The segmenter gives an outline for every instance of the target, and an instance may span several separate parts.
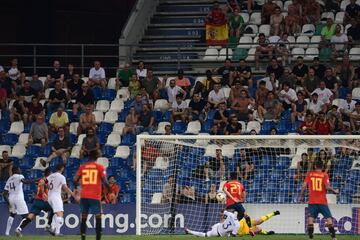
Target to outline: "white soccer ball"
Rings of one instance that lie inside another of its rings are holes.
[[[226,197],[225,193],[221,192],[218,192],[216,195],[216,199],[220,202],[224,202]]]

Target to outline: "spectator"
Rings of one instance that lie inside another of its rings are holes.
[[[0,68],[0,84],[1,88],[6,90],[6,95],[10,98],[16,97],[14,96],[15,90],[16,89],[12,87],[11,80],[12,79],[8,78],[5,72],[2,67],[2,71]]]
[[[88,106],[92,107],[94,103],[94,95],[91,89],[89,89],[89,85],[85,83],[84,82],[81,86],[81,91],[78,92],[76,98],[76,104],[73,105],[73,115],[76,116],[77,116],[79,110],[81,111],[79,112],[85,111],[87,106]]]
[[[30,83],[30,87],[37,97],[40,99],[44,97],[44,86],[42,81],[40,80],[39,79],[38,74],[33,74]]]
[[[245,59],[240,59],[239,61],[239,65],[235,68],[234,73],[234,79],[239,78],[240,78],[240,85],[246,88],[246,86],[249,90],[253,88],[252,72],[251,68],[248,64],[247,66]],[[235,83],[236,85],[236,80]]]
[[[225,24],[227,20],[224,11],[220,8],[219,3],[218,1],[215,1],[214,0],[212,9],[205,18],[205,22],[208,23],[215,25],[220,25]]]
[[[127,87],[129,86],[129,82],[133,74],[136,74],[137,76],[136,71],[135,71],[132,69],[130,64],[129,63],[125,63],[123,69],[121,69],[117,70],[116,77],[116,90],[120,89],[122,87]]]
[[[142,132],[148,132],[151,134],[153,133],[154,127],[154,118],[151,111],[151,107],[150,104],[145,104],[144,103],[143,110],[140,114],[140,125],[142,128]]]
[[[274,15],[275,10],[278,6],[274,3],[273,4],[272,0],[267,0],[267,2],[266,3],[262,5],[261,14],[261,23],[264,24],[270,24],[270,18],[273,13]]]
[[[354,66],[350,62],[348,54],[345,54],[342,59],[342,63],[336,67],[336,72],[339,77],[341,83],[340,86],[352,89],[354,86],[355,85],[353,79],[354,81],[355,75],[355,70]]]
[[[67,84],[70,80],[72,80],[75,73],[75,69],[73,64],[69,63],[71,64],[68,64],[68,66],[64,74],[64,77],[67,88],[68,87]]]
[[[141,157],[142,155],[143,170],[142,174],[144,174],[148,171],[147,170],[153,167],[155,163],[156,159],[156,158],[160,156],[160,152],[159,151],[151,142],[152,141],[145,141],[145,145],[142,149],[142,152]]]
[[[55,89],[50,92],[48,104],[47,108],[48,112],[52,112],[56,110],[60,107],[64,109],[65,109],[65,104],[67,100],[67,98],[66,94],[64,90],[62,90],[60,81],[59,81],[55,83]]]
[[[330,89],[333,94],[337,95],[337,93],[339,86],[337,78],[334,76],[333,69],[330,67],[328,67],[325,72],[325,75],[323,79],[323,83],[324,81],[325,83],[326,88]]]
[[[309,172],[311,167],[312,163],[311,163],[307,153],[302,153],[301,155],[301,159],[298,163],[297,161],[297,172],[295,176],[294,175],[294,179],[296,183],[301,182],[305,179],[307,172]]]
[[[245,90],[242,90],[241,93],[240,97],[233,100],[233,101],[231,104],[231,108],[237,116],[238,120],[243,121],[247,121],[252,120],[252,111],[249,110],[255,105],[254,100],[250,98]]]
[[[258,114],[260,119],[263,120],[269,120],[280,119],[280,116],[282,111],[282,107],[279,101],[275,96],[273,92],[269,91],[267,95],[267,98],[264,104],[264,108],[260,105],[258,105]]]
[[[136,73],[133,73],[131,76],[130,82],[128,84],[128,89],[130,93],[130,98],[132,99],[140,93],[141,87],[141,83],[138,78]]]
[[[335,33],[336,28],[336,24],[334,24],[332,19],[330,18],[328,18],[326,22],[326,25],[322,28],[321,33],[322,41],[327,41],[328,43],[331,39],[331,38]]]
[[[5,149],[2,153],[2,156],[0,160],[0,180],[5,181],[12,175],[12,173],[13,162],[9,157],[8,153]]]
[[[46,79],[45,84],[45,88],[54,88],[56,83],[56,82],[60,82],[61,87],[63,86],[64,80],[64,73],[60,66],[60,62],[57,60],[56,59],[53,63],[53,67],[49,72]]]
[[[249,14],[251,14],[253,10],[261,10],[263,5],[266,2],[262,0],[250,0],[248,1],[247,2],[247,10]]]
[[[323,103],[322,100],[319,100],[318,95],[316,92],[312,93],[308,108],[309,112],[316,116],[320,111],[326,111],[326,104]]]
[[[352,18],[351,21],[351,25],[347,30],[348,41],[352,43],[360,40],[360,27],[359,20],[355,19],[357,18]]]
[[[278,41],[276,45],[274,50],[275,50],[276,55],[281,57],[282,59],[282,65],[285,66],[290,63],[289,55],[290,51],[290,43],[288,40],[288,34],[289,33],[285,32],[283,33],[282,33],[281,37]]]
[[[265,81],[266,85],[266,87],[269,91],[273,91],[276,95],[277,94],[279,86],[279,80],[275,78],[275,74],[273,73],[271,73],[270,76],[266,77],[265,77],[260,81]],[[259,84],[259,81],[258,82]]]
[[[321,149],[318,153],[316,157],[315,163],[317,161],[322,161],[323,163],[323,172],[324,172],[330,175],[331,166],[332,166],[331,156],[323,149]],[[311,169],[315,168],[314,167],[314,165],[312,163]]]
[[[360,104],[358,101],[355,105],[355,110],[349,115],[350,119],[351,127],[353,132],[359,132],[360,120]]]
[[[316,133],[315,123],[313,117],[314,116],[310,113],[307,113],[305,119],[305,120],[299,127],[298,131],[300,134],[307,135],[315,135]]]
[[[260,69],[259,68],[260,59],[269,58],[267,59],[272,59],[272,55],[273,49],[269,42],[266,38],[264,33],[260,33],[258,37],[258,42],[259,46],[256,47],[255,57],[255,61],[256,69]]]
[[[149,95],[151,99],[155,100],[159,98],[160,94],[161,83],[159,79],[153,75],[153,72],[150,68],[149,70],[148,68],[146,76],[138,79],[140,79],[142,87],[145,88],[146,91]],[[144,70],[143,68],[143,71],[140,73],[143,74]],[[138,72],[138,76],[139,78],[139,73]]]
[[[344,25],[347,25],[351,19],[355,19],[360,17],[360,7],[356,2],[356,0],[350,0],[350,4],[347,5],[345,9],[345,14],[343,22]]]
[[[342,57],[347,50],[348,39],[347,35],[341,32],[341,26],[338,24],[336,24],[335,33],[331,38],[330,42],[332,43],[332,50],[333,48],[332,56],[332,60],[335,64],[337,56],[338,57]]]
[[[282,14],[281,15],[281,11],[280,7],[277,6],[274,11],[270,18],[271,31],[270,32],[271,36],[280,36],[282,31],[284,20],[284,18]]]
[[[293,102],[292,107],[291,120],[293,124],[296,121],[294,120],[304,121],[307,110],[307,103],[304,99],[304,96],[302,92],[300,90],[298,93],[297,91],[297,96],[298,100],[294,103]]]
[[[179,203],[184,204],[188,204],[195,203],[196,201],[196,199],[195,186],[191,185],[191,186],[186,185],[182,188],[179,199]]]
[[[241,95],[241,91],[245,89],[243,88],[242,88],[241,84],[241,80],[238,78],[236,78],[234,82],[234,85],[231,89],[229,95],[229,102],[231,102],[231,103],[236,100],[239,99],[240,95]]]
[[[202,124],[205,120],[205,112],[204,110],[206,105],[207,105],[206,101],[203,100],[198,93],[194,93],[191,101],[190,101],[188,109],[189,113],[189,121],[192,121],[199,120]]]
[[[168,180],[164,185],[162,193],[161,203],[171,203],[173,198],[174,179],[172,176],[171,176],[169,176]]]
[[[334,127],[332,124],[332,122],[328,120],[324,112],[320,112],[318,113],[318,117],[315,121],[315,128],[317,132],[317,135],[327,135],[332,134]]]
[[[345,132],[345,127],[342,119],[342,115],[340,111],[338,111],[338,106],[334,105],[332,105],[330,110],[327,114],[327,118],[328,120],[331,124],[332,127],[333,125],[333,133],[336,135],[343,134],[341,133]]]
[[[95,133],[94,129],[90,127],[90,128],[87,129],[87,133],[83,140],[82,145],[80,152],[80,159],[84,159],[83,158],[88,156],[90,152],[95,151],[96,151],[98,157],[102,156],[101,155],[100,145],[99,140],[95,134]]]
[[[91,88],[98,85],[100,88],[104,90],[106,87],[107,81],[106,83],[106,78],[105,71],[101,66],[100,61],[94,61],[94,67],[90,69],[89,75],[89,79],[88,83]]]
[[[283,105],[283,108],[286,110],[290,108],[292,107],[290,106],[298,100],[297,95],[294,89],[290,88],[290,84],[287,82],[286,81],[283,85],[283,90],[281,90],[279,94],[279,98]]]
[[[91,128],[93,129],[96,129],[96,121],[95,116],[92,112],[92,107],[89,105],[87,105],[85,109],[85,113],[82,113],[80,116],[79,125],[77,129],[77,134],[79,135],[85,133],[86,130]]]
[[[167,94],[169,103],[172,104],[176,101],[176,95],[177,97],[180,93],[183,97],[183,99],[185,99],[186,93],[181,87],[176,85],[176,81],[175,79],[171,79],[169,85],[170,86],[165,87]]]
[[[350,115],[353,111],[354,113],[356,101],[352,99],[352,93],[347,93],[346,95],[346,99],[340,103],[339,111],[342,113],[342,117],[344,121],[350,121]]]
[[[303,15],[305,18],[305,23],[310,24],[316,23],[320,20],[321,8],[320,4],[315,0],[308,0],[304,6]]]
[[[24,82],[24,86],[21,88],[20,89],[17,93],[18,96],[23,96],[25,101],[28,103],[30,103],[33,96],[36,96],[36,92],[30,87],[30,81],[26,80]]]
[[[118,200],[120,189],[119,185],[116,182],[115,177],[114,175],[110,175],[108,178],[108,179],[109,184],[111,191],[110,193],[107,188],[103,188],[103,190],[104,200],[105,204],[115,204],[119,201]]]
[[[217,74],[222,76],[221,83],[222,86],[230,86],[232,85],[233,77],[233,73],[235,69],[232,65],[231,67],[231,59],[227,58],[226,60],[225,58],[224,66],[221,67],[215,70],[215,71]]]
[[[256,91],[256,97],[255,102],[257,106],[261,106],[263,107],[265,103],[269,90],[266,87],[266,82],[264,81],[260,81],[259,86]]]
[[[207,98],[207,97],[209,93],[213,88],[214,84],[219,83],[220,83],[221,80],[217,78],[212,76],[212,71],[210,70],[206,70],[205,75],[206,73],[206,79],[205,79],[201,81],[196,81],[193,93],[200,93],[201,95],[204,99]]]
[[[298,56],[297,59],[297,64],[293,67],[292,72],[292,73],[300,83],[302,81],[307,77],[308,71],[308,66],[304,64],[304,61],[302,56]]]
[[[45,147],[45,146],[48,142],[48,129],[47,125],[44,121],[44,116],[41,114],[39,114],[36,121],[32,123],[31,128],[29,134],[28,144],[30,145],[35,144],[41,144],[41,147]]]
[[[220,103],[217,108],[218,108],[214,116],[214,125],[218,125],[218,130],[222,133],[226,132],[225,131],[226,126],[228,125],[229,119],[229,114],[227,110],[226,112],[226,108],[225,103]]]
[[[285,19],[285,32],[286,32],[291,35],[293,35],[300,32],[301,30],[300,28],[302,20],[302,7],[298,0],[294,0],[288,7],[288,14]]]
[[[242,16],[240,15],[239,8],[235,8],[232,15],[230,15],[229,22],[230,36],[234,36],[239,39],[241,35],[242,34],[244,21]]]
[[[50,118],[49,123],[50,131],[54,133],[56,133],[60,127],[63,128],[67,133],[69,130],[69,122],[68,115],[64,110],[63,108],[59,107],[57,110],[57,112],[52,113]]]
[[[253,176],[255,169],[254,165],[252,161],[247,153],[245,149],[240,149],[240,157],[237,163],[237,168],[236,166],[238,176],[243,180],[247,180],[251,177]]]
[[[187,105],[185,101],[183,101],[183,96],[180,94],[176,96],[176,102],[175,100],[172,104],[171,123],[175,123],[174,122],[179,120],[183,122],[188,122],[188,112]]]
[[[206,165],[208,167],[209,177],[212,178],[219,178],[220,176],[220,180],[224,180],[225,170],[224,158],[222,154],[222,150],[220,149],[216,149],[216,156],[210,158]]]
[[[23,121],[25,125],[26,124],[28,120],[28,113],[27,115],[28,110],[28,106],[29,104],[24,100],[24,96],[20,96],[19,95],[18,100],[15,101],[11,109],[10,114],[10,121],[11,123],[17,121]]]
[[[235,114],[234,114],[230,116],[230,121],[228,125],[226,127],[225,135],[240,135],[242,130],[242,126],[238,121],[238,119]]]
[[[18,59],[15,58],[11,60],[11,66],[9,70],[8,71],[8,75],[11,80],[16,82],[20,79],[21,73],[19,69],[18,68]]]
[[[1,84],[0,86],[0,107],[1,111],[7,111],[10,109],[7,109],[7,93],[6,89],[1,87]]]
[[[219,125],[215,124],[214,124],[211,129],[210,131],[210,135],[223,135],[225,134],[223,130],[219,128]]]
[[[210,92],[208,96],[208,101],[211,105],[213,107],[217,107],[219,103],[226,103],[226,100],[224,92],[221,88],[221,84],[217,83],[215,84],[214,85],[214,89],[211,91]]]
[[[278,62],[276,58],[277,57],[273,57],[270,62],[270,63],[267,68],[266,72],[269,76],[272,73],[276,74],[275,75],[275,79],[279,79],[282,75],[284,70],[282,66],[278,64]]]
[[[322,64],[320,64],[320,61],[318,57],[314,57],[313,61],[313,65],[310,67],[314,68],[315,72],[315,74],[319,79],[323,79],[324,75],[325,75],[326,67]]]
[[[135,110],[137,114],[141,114],[142,110],[143,112],[143,107],[145,103],[143,102],[141,94],[137,94],[137,95],[134,100],[130,105],[131,108],[132,106]]]
[[[79,94],[82,90],[82,86],[84,83],[84,81],[80,78],[79,74],[75,74],[77,73],[73,74],[72,78],[67,82],[67,86],[69,99],[73,100],[77,99],[77,98]],[[87,84],[86,85],[87,87]]]
[[[72,145],[69,137],[65,134],[65,130],[62,126],[57,129],[58,135],[57,137],[52,144],[52,152],[50,156],[45,160],[47,161],[42,163],[42,164],[45,168],[46,164],[46,163],[50,163],[52,159],[53,159],[57,157],[61,157],[64,164],[66,164],[68,159],[69,158]]]
[[[28,118],[30,122],[36,121],[36,116],[40,114],[44,114],[43,109],[43,107],[41,103],[40,104],[38,98],[34,97],[33,97],[31,102],[28,108]]]
[[[319,88],[315,89],[316,90],[312,93],[317,93],[319,100],[323,105],[324,103],[326,107],[332,102],[333,98],[333,93],[330,89],[326,88],[326,84],[324,80],[321,80],[319,84]],[[325,108],[325,112],[327,109],[328,108]]]
[[[210,190],[206,195],[205,200],[205,204],[212,204],[219,203],[217,197],[216,198],[217,193],[216,188],[216,184],[212,183],[210,186]]]
[[[184,73],[183,69],[179,69],[178,71],[178,75],[176,79],[175,78],[175,82],[176,86],[178,86],[182,88],[185,92],[189,93],[190,91],[191,84],[189,78],[184,77]]]
[[[164,135],[171,135],[172,134],[171,129],[171,125],[167,124],[166,126],[165,124],[165,129],[164,127],[165,131]]]
[[[295,78],[297,77],[292,74],[290,74],[290,71],[288,67],[284,67],[286,68],[283,68],[283,72],[280,78],[279,79],[280,88],[283,88],[283,84],[286,82],[288,82],[289,83],[291,88],[295,89],[296,87],[297,79]]]
[[[315,74],[315,69],[312,67],[310,67],[308,71],[308,75],[305,77],[301,83],[301,87],[302,86],[306,96],[311,96],[311,93],[316,89],[319,84],[320,80]]]
[[[131,134],[136,135],[137,126],[139,122],[139,116],[134,107],[130,107],[129,112],[125,120],[125,126],[123,130],[123,134],[126,134],[130,132]]]
[[[147,71],[147,69],[146,69],[143,61],[139,61],[136,71],[136,73],[138,77],[139,80],[140,78],[140,82],[141,81],[148,76]]]

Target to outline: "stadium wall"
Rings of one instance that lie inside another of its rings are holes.
[[[266,230],[272,230],[278,233],[287,233],[302,234],[305,232],[306,224],[307,205],[303,204],[265,205],[245,204],[245,207],[252,218],[257,218],[265,214],[278,209],[282,215],[277,216],[262,224],[262,228]],[[103,232],[107,235],[120,235],[118,234],[130,235],[135,234],[135,204],[119,204],[115,205],[105,205],[103,208],[105,214],[103,220]],[[360,234],[360,205],[353,204],[351,205],[329,205],[335,219],[334,224],[339,234]],[[142,228],[151,228],[154,234],[158,228],[160,233],[160,228],[166,227],[169,222],[170,217],[168,213],[157,211],[147,212],[142,214]],[[73,204],[65,205],[65,219],[62,233],[69,235],[78,234],[80,221],[79,214],[79,205]],[[191,217],[196,206],[180,205],[177,206],[177,213],[175,217],[176,223],[176,233],[183,234],[183,228],[187,218]],[[44,230],[45,216],[41,215],[29,227],[24,230],[24,235],[43,235],[47,234]],[[204,231],[219,220],[219,215],[209,216],[205,218],[201,228],[196,230]],[[213,212],[222,209],[224,206],[217,204],[208,204],[207,208],[216,208],[210,210],[203,206],[196,209],[202,209],[197,214],[207,216],[206,211]],[[325,225],[325,221],[322,217],[317,219],[315,228],[317,233],[326,231]],[[0,217],[1,232],[5,231],[5,228],[8,215],[3,213]],[[94,233],[95,220],[92,215],[88,221],[89,234]],[[7,204],[0,204],[0,212],[4,213],[8,212]],[[20,221],[20,217],[16,217],[13,226],[17,226]],[[150,208],[155,210],[154,205]],[[166,209],[166,207],[158,208],[159,209]]]

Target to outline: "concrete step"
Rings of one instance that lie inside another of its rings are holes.
[[[185,36],[183,37],[190,36],[205,36],[205,29],[196,27],[197,28],[189,27],[187,27],[179,29],[180,28],[148,28],[145,33],[145,35],[166,36],[166,38],[174,36]]]
[[[199,16],[159,16],[151,19],[151,24],[205,24],[205,17]]]
[[[159,46],[153,47],[149,46],[147,47],[141,47],[137,49],[137,52],[163,52],[161,53],[171,52],[173,53],[178,51],[179,50],[182,52],[206,52],[204,51],[208,48],[204,47],[179,47],[163,47]]]
[[[173,4],[177,5],[182,4],[189,5],[193,4],[196,5],[201,4],[205,4],[212,5],[213,3],[213,1],[211,0],[195,0],[197,1],[191,0],[160,0],[160,4],[166,4],[170,5]],[[220,0],[219,3],[224,4],[227,2],[224,0]]]
[[[188,28],[198,28],[203,27],[204,29],[204,23],[157,23],[155,24],[151,24],[150,23],[149,28],[175,28],[179,29]]]
[[[195,40],[197,41],[201,39],[201,36],[197,35],[173,35],[169,36],[163,35],[145,35],[143,38],[143,40],[161,40],[161,42],[172,42],[177,40],[181,40],[182,43],[185,39],[185,41],[189,41],[190,42]],[[161,43],[159,42],[158,42],[159,44]],[[165,38],[166,36],[166,40]]]
[[[160,16],[188,16],[197,17],[201,16],[204,17],[209,13],[205,12],[198,12],[194,11],[190,12],[175,12],[161,11],[157,11],[154,15],[155,17]]]
[[[212,8],[212,5],[210,4],[195,4],[197,5],[191,4],[190,5],[184,4],[179,4],[173,5],[165,4],[161,4],[157,7],[157,11],[162,12],[170,12],[174,13],[183,12],[189,12],[206,13],[206,14],[210,12]]]

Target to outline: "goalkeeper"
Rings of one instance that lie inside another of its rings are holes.
[[[239,221],[240,225],[239,232],[238,230],[238,235],[242,236],[247,235],[255,236],[257,234],[269,235],[276,234],[272,231],[268,231],[268,232],[262,229],[257,225],[259,225],[268,220],[272,217],[277,215],[281,215],[279,211],[275,211],[264,216],[260,217],[260,219],[255,220],[251,220],[251,227],[248,226],[247,222],[244,218]]]

